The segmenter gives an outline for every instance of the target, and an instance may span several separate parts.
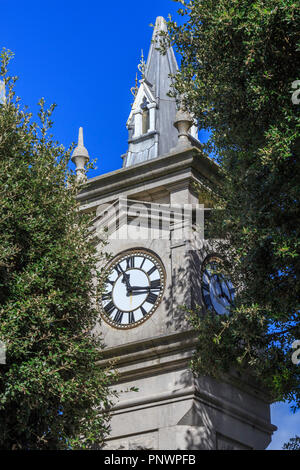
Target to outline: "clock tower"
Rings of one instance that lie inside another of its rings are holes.
[[[109,255],[107,263],[99,262],[103,286],[102,300],[99,304],[99,322],[94,332],[104,335],[105,348],[100,366],[107,366],[113,359],[119,372],[119,381],[115,388],[121,391],[134,387],[139,391],[128,391],[120,394],[112,412],[111,433],[106,443],[106,449],[194,450],[199,449],[266,449],[276,428],[270,424],[270,408],[266,395],[248,378],[239,376],[233,372],[220,382],[208,377],[195,378],[188,367],[198,340],[190,325],[182,306],[192,308],[197,304],[205,311],[218,315],[224,315],[234,297],[234,285],[214,274],[218,261],[213,242],[204,238],[204,220],[210,210],[199,199],[197,187],[222,184],[217,164],[202,153],[193,119],[188,113],[176,108],[176,101],[167,95],[171,85],[170,75],[179,70],[172,47],[162,56],[157,49],[159,31],[167,31],[165,19],[158,17],[156,22],[147,62],[143,58],[139,67],[141,79],[133,90],[134,100],[127,124],[129,134],[128,151],[123,157],[123,169],[84,181],[78,198],[83,211],[93,212],[95,217],[92,232],[100,251],[104,251],[100,239],[107,238],[108,244],[105,249]],[[83,136],[80,130],[80,142],[73,156],[80,178],[84,180],[83,169],[89,154],[83,145]]]

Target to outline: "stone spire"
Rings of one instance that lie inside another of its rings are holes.
[[[163,17],[157,17],[153,33],[152,40],[146,65],[142,57],[143,68],[142,77],[138,91],[127,123],[127,127],[129,131],[129,148],[124,160],[124,166],[128,167],[166,154],[177,145],[178,136],[173,124],[175,120],[176,112],[176,103],[175,99],[168,96],[171,86],[171,81],[170,74],[176,74],[178,67],[174,52],[170,46],[164,56],[158,51],[160,32],[168,32],[166,22]],[[141,63],[139,68],[140,72],[142,68]]]
[[[78,142],[78,144],[74,151],[72,156],[71,158],[72,162],[76,165],[76,170],[77,180],[83,183],[86,179],[86,174],[85,165],[88,163],[89,159],[89,155],[87,150],[84,146],[83,133],[83,129],[81,126],[79,129]]]
[[[168,74],[176,74],[178,70],[178,66],[172,46],[168,48],[165,55],[162,55],[159,50],[157,50],[160,44],[160,32],[168,33],[167,25],[165,19],[159,16],[156,20],[146,66],[145,73],[146,78],[155,88],[155,96],[158,98],[170,101],[175,101],[166,95],[170,91],[171,81]]]

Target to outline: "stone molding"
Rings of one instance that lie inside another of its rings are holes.
[[[103,204],[109,200],[117,199],[119,195],[140,193],[146,185],[153,188],[165,186],[167,188],[175,183],[187,178],[196,182],[201,182],[202,178],[210,181],[215,184],[221,184],[221,177],[218,165],[214,161],[203,155],[201,151],[194,147],[192,147],[179,153],[173,153],[142,163],[90,179],[83,187],[77,198],[81,205],[81,209],[85,210],[98,204],[100,199]]]

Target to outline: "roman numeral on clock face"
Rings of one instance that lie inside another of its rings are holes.
[[[209,284],[207,282],[203,282],[202,286],[205,291],[209,292]]]
[[[147,298],[146,301],[147,302],[154,305],[155,304],[158,297],[158,296],[152,293],[150,293]]]
[[[152,290],[160,290],[161,286],[161,280],[159,279],[157,280],[151,281],[150,288]]]
[[[114,318],[114,322],[120,324],[122,323],[122,321],[124,313],[118,310],[118,311],[115,316]]]
[[[111,301],[109,304],[104,307],[105,312],[109,315],[115,310],[115,306],[113,302]]]
[[[155,266],[153,266],[148,272],[147,274],[150,276],[157,270],[157,267]]]
[[[129,312],[129,316],[128,314],[129,320],[129,324],[131,324],[135,323],[135,317],[134,312]]]
[[[131,269],[135,267],[135,258],[136,257],[132,256],[126,259],[126,269]]]
[[[104,293],[102,296],[102,300],[104,301],[111,300],[112,298],[112,292],[108,292],[110,293]]]
[[[140,309],[143,315],[143,317],[147,316],[148,312],[145,310],[143,306],[141,306]]]
[[[118,275],[124,274],[123,273],[123,271],[120,265],[116,265],[114,269],[115,269]]]

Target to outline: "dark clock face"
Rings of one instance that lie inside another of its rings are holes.
[[[235,290],[231,281],[221,273],[220,259],[216,257],[210,257],[204,264],[202,271],[202,293],[205,305],[210,310],[212,310],[219,315],[228,314],[233,303],[235,295]]]
[[[149,318],[156,310],[162,298],[165,286],[165,270],[159,258],[150,252],[139,250],[130,250],[115,258],[108,267],[104,279],[104,291],[102,295],[101,308],[103,319],[112,326],[119,329],[125,329],[135,327],[141,324]]]

